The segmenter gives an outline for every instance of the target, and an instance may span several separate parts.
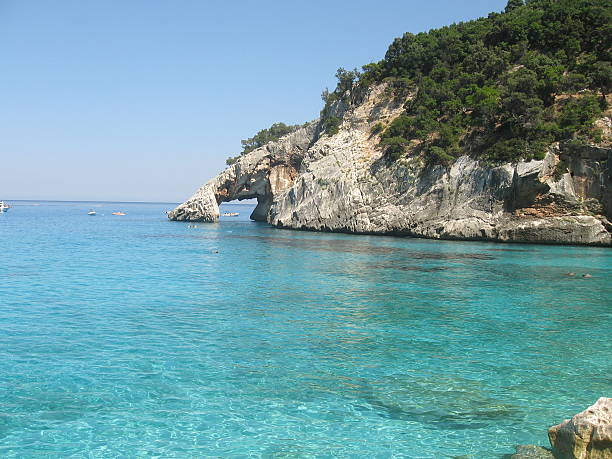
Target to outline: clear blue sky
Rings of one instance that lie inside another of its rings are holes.
[[[299,1],[127,0],[0,0],[0,199],[31,199],[181,201],[224,167],[225,158],[240,151],[240,140],[277,121],[300,123],[316,118],[322,104],[320,93],[326,87],[334,88],[337,67],[353,68],[382,58],[391,40],[407,31],[417,32],[502,10],[507,0]]]

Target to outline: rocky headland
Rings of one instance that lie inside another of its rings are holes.
[[[387,85],[383,83],[332,104],[331,111],[341,122],[336,133],[330,135],[323,132],[321,121],[314,121],[275,142],[271,142],[242,156],[232,165],[201,187],[192,197],[169,213],[170,220],[216,222],[219,217],[219,203],[256,197],[258,204],[250,218],[282,228],[353,233],[402,235],[428,238],[610,246],[612,227],[612,149],[604,144],[576,145],[570,142],[557,142],[550,145],[544,159],[492,164],[465,154],[450,164],[432,164],[419,155],[407,155],[396,161],[391,161],[380,146],[379,135],[372,133],[376,124],[388,125],[401,114],[406,100],[391,96]],[[604,133],[604,139],[609,138],[612,122],[608,115],[597,121]]]
[[[338,68],[336,89],[322,91],[325,103],[318,120],[299,127],[277,123],[242,142],[243,152],[228,160],[229,167],[198,190],[188,201],[169,213],[169,219],[214,222],[219,218],[219,203],[256,197],[258,204],[251,218],[282,228],[353,233],[402,235],[427,238],[610,246],[612,242],[612,65],[610,61],[610,28],[612,13],[607,0],[509,0],[503,12],[416,34],[408,32],[392,41],[383,59],[353,70]]]

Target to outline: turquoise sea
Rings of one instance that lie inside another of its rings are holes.
[[[14,207],[0,219],[0,457],[16,458],[257,457],[324,457],[497,458],[514,451],[515,444],[547,444],[546,428],[590,406],[599,396],[612,396],[612,249],[435,241],[417,239],[284,231],[247,220],[251,207],[227,205],[224,210],[238,210],[242,215],[213,224],[191,224],[166,221],[164,212],[171,204],[52,202],[13,202]],[[122,217],[109,215],[118,209],[128,214]],[[93,218],[85,214],[91,207],[99,214]]]

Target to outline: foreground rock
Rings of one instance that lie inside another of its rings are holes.
[[[597,245],[610,246],[612,242],[612,149],[595,146],[552,145],[543,160],[491,165],[482,163],[467,155],[459,158],[450,166],[426,164],[420,155],[410,155],[397,161],[390,161],[379,146],[379,137],[370,133],[377,123],[387,124],[403,112],[403,102],[385,96],[385,85],[372,88],[348,104],[338,103],[333,114],[343,120],[338,133],[331,136],[321,133],[321,126],[314,122],[288,136],[251,152],[202,187],[186,202],[169,213],[172,220],[215,221],[219,218],[218,203],[238,199],[257,198],[259,204],[250,218],[284,228],[357,233],[405,235],[430,238]]]
[[[570,419],[550,428],[548,434],[554,455],[558,459],[612,459],[612,398],[606,398],[602,397],[593,405]]]

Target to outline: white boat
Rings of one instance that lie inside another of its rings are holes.
[[[93,209],[89,209],[91,210],[86,214],[90,216],[95,216],[96,214],[96,213]]]
[[[0,212],[7,212],[10,207],[12,206],[10,206],[6,203],[4,201],[0,201]]]
[[[222,214],[222,216],[227,217],[234,217],[239,216],[239,212],[226,212]]]

